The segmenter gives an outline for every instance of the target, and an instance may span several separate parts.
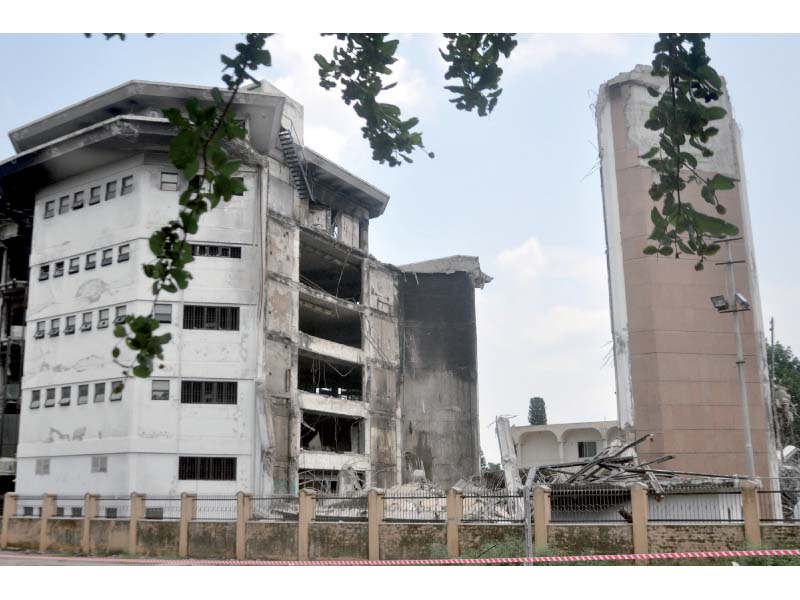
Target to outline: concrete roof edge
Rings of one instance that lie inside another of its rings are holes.
[[[551,427],[565,428],[564,427],[577,429],[584,428],[608,428],[615,427],[619,428],[619,424],[618,420],[605,420],[601,421],[590,421],[580,422],[558,423],[549,423],[545,425],[527,425],[511,426],[511,429],[525,432],[530,431],[546,431]]]
[[[450,274],[458,272],[463,272],[468,274],[472,280],[476,288],[482,288],[487,283],[491,282],[493,278],[482,271],[480,265],[479,258],[475,256],[459,255],[454,255],[450,256],[396,266],[401,272],[425,274]]]

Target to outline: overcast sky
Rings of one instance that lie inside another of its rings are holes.
[[[419,116],[426,146],[437,154],[433,161],[420,154],[415,164],[393,169],[372,162],[366,141],[361,138],[358,120],[334,92],[320,89],[313,54],[330,48],[332,41],[315,35],[294,34],[272,38],[273,66],[259,74],[305,105],[307,144],[392,195],[386,213],[370,224],[370,250],[378,259],[399,264],[454,254],[479,255],[483,270],[496,279],[477,293],[481,432],[486,457],[495,461],[498,454],[491,422],[497,414],[520,415],[513,423],[524,424],[529,396],[544,396],[550,423],[616,418],[603,225],[593,104],[600,83],[649,59],[655,35],[523,35],[505,71],[502,99],[490,119],[455,111],[442,87],[445,67],[437,52],[439,38],[431,35],[401,35],[400,60],[395,70],[400,85],[386,94],[410,116]],[[795,205],[800,118],[794,104],[800,93],[800,77],[795,60],[800,54],[800,35],[720,36],[713,36],[707,49],[717,70],[727,78],[736,118],[742,129],[748,189],[765,320],[774,315],[778,339],[800,350],[800,327],[792,310],[800,295],[799,267],[792,250],[798,223]],[[133,78],[215,86],[219,81],[219,53],[231,53],[239,35],[159,35],[151,39],[132,37],[125,43],[73,35],[0,35],[0,56],[7,57],[0,72],[0,133]],[[0,157],[14,154],[6,137],[0,138]]]

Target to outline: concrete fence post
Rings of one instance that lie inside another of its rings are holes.
[[[50,494],[43,494],[42,499],[42,505],[40,519],[40,536],[39,551],[42,553],[46,552],[49,545],[48,526],[48,522],[56,513],[57,496]]]
[[[298,560],[309,560],[309,541],[310,525],[314,518],[316,506],[316,490],[301,489],[299,493],[298,537]]]
[[[758,494],[759,484],[753,481],[742,481],[740,485],[741,490],[742,508],[744,527],[744,533],[745,541],[748,547],[753,548],[759,547],[761,544],[760,509],[758,499]]]
[[[188,557],[189,528],[189,524],[191,520],[195,519],[196,515],[196,504],[197,496],[194,494],[190,494],[183,492],[181,496],[179,531],[179,556],[183,558]]]
[[[2,529],[0,532],[0,548],[4,549],[8,546],[9,524],[9,519],[16,515],[17,509],[17,495],[11,492],[8,492],[4,495],[3,504]]]
[[[144,517],[145,511],[146,495],[133,492],[130,496],[130,508],[129,531],[129,537],[128,550],[130,554],[136,554],[138,530],[138,521]]]
[[[252,495],[241,492],[237,492],[237,513],[236,536],[236,556],[237,560],[244,560],[246,557],[246,544],[247,524],[252,516]]]
[[[368,557],[370,561],[380,560],[380,525],[383,520],[384,514],[384,491],[372,489],[368,493]]]
[[[457,488],[450,488],[447,493],[447,526],[446,533],[448,557],[457,559],[460,555],[459,538],[459,527],[461,523],[463,515],[463,491]]]
[[[548,544],[548,528],[551,517],[551,490],[548,486],[536,485],[533,489],[533,509],[534,531],[534,546],[536,551],[542,551],[546,549]]]
[[[647,528],[648,522],[648,488],[646,484],[638,482],[632,485],[630,491],[631,497],[632,530],[633,550],[635,554],[644,554],[648,552],[648,532]],[[637,559],[635,564],[646,564],[649,562],[645,559]]]
[[[91,546],[91,527],[92,519],[97,518],[99,511],[99,496],[95,494],[85,493],[84,498],[83,517],[81,543],[81,551],[85,554],[90,554]]]

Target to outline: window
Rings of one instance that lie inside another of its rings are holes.
[[[110,401],[122,401],[123,381],[119,380],[120,381],[111,381],[111,392],[109,398]]]
[[[99,403],[105,401],[105,383],[95,383],[94,403]]]
[[[597,445],[596,441],[590,441],[586,442],[578,442],[578,458],[587,458],[594,457],[597,453]]]
[[[121,195],[123,196],[129,194],[133,192],[133,175],[127,176],[122,178]]]
[[[170,384],[169,380],[152,380],[152,386],[151,399],[161,401],[169,401],[169,394]]]
[[[75,332],[76,318],[73,314],[73,316],[67,316],[65,323],[65,329],[64,331],[65,335],[73,334]]]
[[[70,207],[70,199],[68,195],[66,196],[62,196],[59,200],[59,214],[63,214],[68,212]]]
[[[122,305],[115,308],[115,315],[114,324],[121,324],[125,321],[126,311],[126,305]]]
[[[244,179],[241,177],[234,177],[231,179],[235,180],[241,184],[243,190],[244,186]],[[236,196],[243,196],[243,192],[239,192],[234,194]]]
[[[163,507],[145,507],[145,519],[163,520],[164,511]]]
[[[217,257],[234,258],[238,259],[241,258],[241,247],[235,246],[226,246],[202,245],[192,244],[192,252],[193,256],[202,256]]]
[[[80,260],[79,257],[74,257],[69,260],[69,267],[68,271],[71,275],[72,274],[79,272],[79,264]]]
[[[40,402],[41,390],[33,390],[31,393],[31,399],[29,407],[31,409],[38,409],[40,406]]]
[[[190,456],[192,457],[181,456],[179,459],[179,480],[215,480],[236,481],[236,457],[206,457]]]
[[[106,195],[105,199],[108,200],[112,199],[116,197],[117,183],[116,181],[111,181],[106,184]]]
[[[92,329],[92,318],[93,312],[88,312],[82,314],[82,320],[81,331],[88,331]]]
[[[45,407],[51,407],[55,406],[56,388],[49,388],[46,390]]]
[[[87,404],[88,402],[89,388],[89,384],[82,384],[78,386],[78,393],[77,404],[80,405]]]
[[[97,204],[100,202],[101,190],[101,186],[95,186],[90,189],[90,195],[88,204],[91,205]]]
[[[82,517],[82,507],[71,507],[71,517],[75,518],[79,518]]]
[[[237,404],[237,382],[221,381],[182,381],[181,386],[181,403],[190,404]]]
[[[55,212],[55,200],[50,200],[45,203],[45,207],[44,218],[50,218],[54,216]]]
[[[98,323],[97,328],[99,329],[108,327],[109,313],[109,309],[100,309],[98,317]]]
[[[59,332],[60,326],[60,319],[52,319],[50,323],[50,327],[49,336],[54,337],[59,335],[60,331]]]
[[[49,277],[49,265],[41,265],[39,273],[39,278],[38,276],[39,281],[47,280]]]
[[[185,305],[184,309],[183,328],[188,329],[224,330],[239,331],[239,307],[207,306]]]
[[[118,255],[117,262],[123,262],[129,260],[130,252],[130,247],[128,243],[123,245],[119,246],[119,250]]]
[[[34,337],[36,339],[42,339],[45,335],[46,321],[40,321],[36,323],[36,329]]]
[[[159,323],[171,323],[172,305],[170,304],[160,304],[155,304],[154,317]]]
[[[71,386],[65,386],[61,388],[61,398],[59,402],[59,405],[65,406],[70,404],[71,400]]]
[[[35,475],[50,475],[50,459],[45,458],[41,458],[36,460],[35,467]]]
[[[104,517],[108,519],[114,519],[118,517],[118,508],[116,507],[106,507],[104,513]]]
[[[55,516],[58,517],[63,517],[64,515],[64,507],[61,507],[57,506],[56,508],[56,512]]]
[[[72,206],[73,210],[82,208],[84,205],[84,191],[79,191],[74,193],[73,198],[73,202]]]
[[[112,264],[113,260],[113,249],[104,249],[102,252],[101,266],[106,266]]]
[[[178,174],[169,172],[161,172],[161,176],[160,189],[163,191],[178,191]]]
[[[92,456],[91,465],[91,473],[107,473],[108,458],[107,456]]]
[[[96,266],[96,253],[91,253],[86,255],[85,271],[86,270],[90,270],[95,268]]]
[[[53,276],[54,278],[63,276],[64,272],[64,261],[59,261],[55,263],[55,264]]]

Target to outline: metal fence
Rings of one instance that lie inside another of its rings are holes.
[[[415,492],[399,493],[392,493],[384,495],[384,522],[445,522],[447,517],[446,494],[435,490],[420,490]]]
[[[197,496],[196,503],[196,507],[195,520],[212,521],[235,521],[237,518],[237,496],[213,495],[207,496]]]
[[[84,500],[84,496],[72,495],[60,495],[56,497],[55,517],[72,518],[80,518],[83,516]]]
[[[462,497],[462,522],[497,523],[522,523],[524,519],[524,497],[520,494],[509,494],[502,491],[495,491],[465,492]]]
[[[789,478],[769,479],[765,478],[761,480],[762,487],[758,491],[759,511],[762,522],[771,522],[800,523],[800,478]]]
[[[271,495],[273,496],[252,497],[252,514],[251,519],[256,520],[285,521],[297,521],[299,513],[299,501],[298,497],[289,495]]]
[[[152,520],[180,520],[181,500],[180,496],[145,496],[145,511],[144,518]]]
[[[601,523],[605,522],[616,523],[632,522],[630,490],[616,486],[604,485],[585,485],[577,486],[553,484],[551,488],[550,500],[551,504],[551,523]]]
[[[742,523],[743,519],[741,493],[739,489],[715,486],[708,487],[688,486],[677,486],[664,489],[664,493],[660,496],[651,491],[648,500],[648,520],[652,522],[673,523],[699,523],[703,522],[712,523]]]
[[[43,500],[41,495],[20,495],[16,496],[17,504],[16,512],[15,516],[20,517],[37,517],[41,516],[41,512]]]
[[[367,497],[366,493],[356,493],[358,494],[343,495],[321,494],[316,497],[315,521],[367,521]]]
[[[114,519],[115,518],[126,519],[130,517],[130,496],[116,495],[110,495],[106,496],[99,496],[98,501],[98,518]]]

